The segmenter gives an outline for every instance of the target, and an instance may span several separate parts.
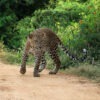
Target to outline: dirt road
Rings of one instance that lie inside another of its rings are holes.
[[[21,75],[19,72],[19,66],[4,64],[0,62],[0,100],[100,100],[100,87],[95,84],[91,83],[87,80],[82,78],[77,77],[68,75],[66,75],[59,73],[58,74],[53,76],[54,75],[48,75],[48,71],[46,70],[45,70],[41,73],[41,77],[37,78],[34,78],[32,75],[33,68],[27,68],[27,72],[25,75]]]

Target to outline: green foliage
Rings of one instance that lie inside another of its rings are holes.
[[[60,10],[59,7],[61,5],[59,5],[54,9],[50,8],[43,10],[38,10],[34,12],[33,17],[27,17],[22,20],[18,22],[17,27],[17,29],[20,34],[24,33],[25,34],[29,33],[29,32],[34,30],[35,28],[46,27],[47,27],[53,30],[57,33],[58,33],[58,36],[61,37],[61,40],[64,41],[65,46],[67,44],[65,43],[70,44],[71,42],[70,43],[67,41],[72,41],[74,39],[75,35],[78,35],[79,31],[78,21],[82,18],[82,16],[81,12],[84,12],[84,7],[85,9],[84,5],[79,5],[78,3],[72,3],[72,5],[69,1],[69,3],[65,3],[65,5],[66,9],[63,9],[63,6]],[[76,4],[76,6],[74,5]],[[80,7],[82,6],[82,8]],[[72,45],[71,47],[73,47]],[[64,2],[63,3],[64,5]]]
[[[88,46],[89,50],[89,52],[92,54],[90,55],[96,59],[100,59],[100,37],[99,39],[100,35],[100,5],[97,3],[99,3],[98,0],[93,2],[90,2],[89,6],[88,4],[87,6],[89,14],[87,15],[88,16],[84,15],[82,20],[80,22],[80,26],[82,37],[84,37],[84,39],[86,42]]]
[[[4,41],[4,44],[8,46],[8,48],[10,48],[16,50],[21,50],[24,46],[26,39],[27,35],[31,32],[35,30],[37,28],[43,27],[47,27],[51,29],[55,32],[56,32],[59,37],[65,46],[69,48],[71,52],[72,52],[81,56],[82,49],[84,48],[88,49],[89,54],[90,58],[94,58],[95,60],[99,60],[100,58],[100,38],[99,40],[100,34],[100,6],[99,0],[90,0],[92,1],[86,0],[52,0],[48,1],[46,0],[42,1],[36,0],[31,1],[27,0],[20,1],[12,0],[9,2],[6,0],[1,0],[0,3],[0,8],[1,6],[0,13],[0,40]],[[66,59],[62,61],[64,62],[62,63],[66,63]],[[45,6],[44,5],[48,3],[49,1],[49,4]],[[63,55],[63,53],[60,53],[60,55]],[[44,4],[42,5],[40,7],[40,4]],[[22,9],[17,9],[20,8]],[[68,61],[69,63],[69,58]]]
[[[37,9],[41,8],[41,9],[45,7],[45,6],[43,5],[48,4],[49,1],[47,0],[40,0],[42,1],[38,0],[0,0],[0,40],[4,41],[4,44],[9,48],[18,50],[21,47],[23,43],[23,38],[25,38],[24,32],[22,33],[21,34],[16,31],[16,26],[17,22],[27,16],[31,16],[32,13]]]

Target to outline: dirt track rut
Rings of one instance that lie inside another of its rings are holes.
[[[27,72],[25,75],[21,75],[19,72],[19,66],[5,64],[0,62],[0,100],[100,100],[100,87],[95,84],[91,83],[86,79],[73,76],[63,74],[59,73],[58,74],[53,76],[48,74],[48,70],[44,70],[41,74],[41,77],[37,78],[34,78],[32,75],[33,68],[27,68]]]

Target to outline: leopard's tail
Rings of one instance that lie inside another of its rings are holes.
[[[66,47],[65,48],[61,41],[59,41],[59,45],[61,48],[67,55],[71,60],[76,60],[82,62],[87,58],[87,50],[85,49],[83,49],[83,53],[82,51],[83,55],[83,56],[79,58],[75,55],[71,53],[70,52]]]

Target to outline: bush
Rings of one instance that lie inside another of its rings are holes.
[[[19,34],[20,41],[19,46],[20,44],[20,47],[24,45],[26,39],[25,37],[32,31],[36,29],[34,28],[47,27],[53,30],[58,36],[66,47],[68,47],[72,53],[78,54],[79,57],[83,56],[82,55],[82,49],[84,48],[88,49],[88,54],[90,57],[91,58],[95,58],[95,60],[96,60],[100,59],[99,54],[100,53],[99,46],[100,48],[99,39],[99,12],[97,2],[95,2],[96,4],[94,5],[94,0],[93,0],[89,2],[88,1],[84,3],[74,2],[66,2],[58,0],[56,3],[55,7],[52,8],[52,5],[47,8],[48,9],[37,10],[34,12],[32,17],[27,17],[18,22],[15,29],[17,33],[18,34]],[[66,63],[66,60],[63,60],[63,64]],[[60,53],[60,55],[63,55],[63,53]],[[69,58],[68,61],[69,62],[70,62]]]
[[[81,32],[80,32],[82,37],[83,37],[86,42],[87,45],[89,49],[90,55],[92,57],[96,60],[100,59],[100,48],[99,50],[100,44],[100,37],[99,39],[100,35],[100,26],[99,28],[100,24],[100,19],[99,15],[100,15],[99,7],[98,0],[97,1],[93,2],[95,1],[91,1],[87,6],[89,15],[88,13],[87,17],[86,15],[83,16],[83,20],[80,20],[80,26]]]
[[[32,16],[28,16],[22,19],[16,23],[12,25],[11,23],[10,26],[6,28],[7,32],[7,34],[3,34],[4,42],[4,43],[8,45],[8,47],[17,51],[19,51],[23,48],[28,34],[33,31],[37,28],[43,27],[47,27],[53,30],[58,36],[66,47],[68,47],[70,51],[76,54],[78,54],[78,56],[82,56],[81,52],[83,48],[89,49],[88,50],[90,58],[94,58],[95,60],[99,60],[100,58],[99,53],[100,55],[100,48],[99,50],[100,44],[100,38],[99,40],[100,34],[99,35],[100,27],[99,29],[100,24],[99,20],[100,22],[99,13],[100,15],[99,8],[99,0],[94,1],[96,0],[87,1],[81,0],[83,2],[79,3],[81,2],[74,0],[69,1],[60,0],[54,1],[50,0],[51,3],[49,5],[46,9],[39,9],[34,11],[36,12],[33,12]],[[63,55],[63,53],[60,53],[60,55]],[[65,61],[64,61],[62,62],[67,62]]]

